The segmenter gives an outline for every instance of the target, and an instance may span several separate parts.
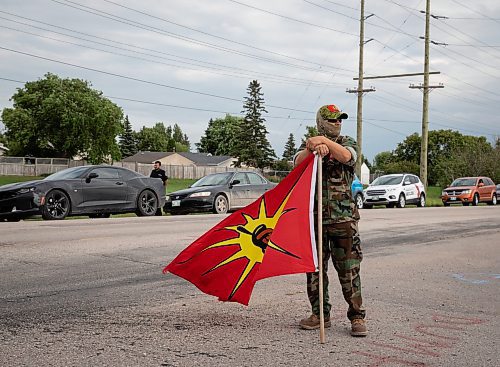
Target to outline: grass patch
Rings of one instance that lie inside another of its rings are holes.
[[[168,179],[167,184],[167,193],[169,193],[187,188],[195,182],[198,180],[196,179]]]
[[[430,206],[443,206],[440,196],[441,196],[442,189],[441,187],[429,186],[427,190],[427,201],[426,206],[432,207]]]
[[[30,181],[43,179],[43,177],[35,176],[23,176],[7,175],[5,176],[0,176],[0,186],[12,183]]]

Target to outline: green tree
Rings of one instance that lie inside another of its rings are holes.
[[[137,152],[137,143],[135,135],[136,135],[132,128],[132,127],[127,114],[125,118],[123,125],[123,132],[120,136],[119,141],[119,145],[121,153],[122,159],[133,155]]]
[[[175,147],[175,151],[179,152],[181,151],[186,152],[190,151],[190,143],[188,138],[186,134],[184,134],[182,130],[178,124],[174,124],[172,131],[172,137],[173,143]]]
[[[306,126],[306,132],[303,137],[301,141],[301,144],[304,145],[306,140],[310,137],[318,136],[319,134],[319,132],[316,126]]]
[[[388,151],[378,153],[374,158],[373,169],[374,172],[384,172],[384,174],[386,170],[386,166],[391,163],[394,159],[394,156],[392,152]]]
[[[240,123],[236,132],[236,139],[233,153],[238,159],[236,166],[238,167],[244,164],[262,169],[271,165],[276,156],[266,136],[268,132],[265,126],[265,120],[261,114],[267,111],[264,106],[263,94],[261,91],[261,86],[257,80],[252,80],[247,89],[248,96],[244,98],[243,112],[245,115],[243,119]]]
[[[204,135],[201,137],[200,142],[195,144],[199,153],[209,153],[213,155],[232,155],[235,150],[236,140],[236,132],[239,125],[242,122],[243,118],[226,114],[225,118],[210,119],[209,123]]]
[[[120,158],[120,150],[115,138],[122,132],[122,109],[103,96],[101,91],[93,90],[89,82],[78,79],[62,79],[53,74],[47,73],[44,78],[33,82],[28,82],[11,97],[13,108],[4,108],[2,112],[2,119],[6,129],[6,137],[10,155],[30,155],[42,157],[61,157],[70,158],[78,154],[84,157],[91,163],[99,163],[107,160]]]
[[[144,126],[141,129],[137,134],[137,146],[138,150],[143,151],[149,151],[164,152],[173,151],[174,147],[173,140],[171,136],[171,127],[170,129],[165,126],[163,122],[158,122],[151,128]]]
[[[167,126],[162,122],[158,122],[151,128],[143,126],[143,128],[136,134],[138,150],[143,151],[172,152],[172,151],[181,152],[188,152],[190,149],[190,144],[187,135],[182,132],[182,130],[178,124],[174,124],[175,127]]]
[[[294,137],[292,133],[290,133],[287,141],[284,147],[283,158],[283,160],[290,161],[292,161],[297,149],[295,145],[295,141]]]

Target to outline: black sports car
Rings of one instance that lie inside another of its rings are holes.
[[[187,189],[177,191],[170,194],[166,197],[166,203],[163,210],[172,214],[185,214],[193,212],[211,211],[215,213],[222,214],[227,213],[228,211],[244,207],[256,200],[267,191],[275,187],[277,185],[270,182],[256,172],[250,171],[239,171],[235,172],[226,172],[207,175],[197,181]]]
[[[83,166],[66,169],[53,174],[41,180],[17,183],[0,186],[0,220],[15,221],[34,215],[41,214],[44,219],[52,220],[63,219],[67,216],[78,215],[89,215],[89,217],[108,217],[112,214],[134,212],[140,216],[150,216],[155,215],[157,208],[162,206],[165,201],[165,190],[161,180],[147,177],[134,171],[119,167],[103,165],[99,166]]]

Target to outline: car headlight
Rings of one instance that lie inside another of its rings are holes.
[[[17,193],[20,194],[24,194],[35,191],[35,188],[34,187],[30,187],[28,188],[23,188],[18,190]]]
[[[470,194],[471,192],[471,190],[469,189],[465,190],[464,191],[463,189],[462,194]]]
[[[207,197],[211,195],[211,192],[195,192],[197,193],[190,194],[189,197]]]
[[[391,192],[396,190],[398,188],[395,187],[390,188],[386,189],[387,192]]]
[[[171,197],[167,195],[166,198],[166,200],[167,202],[171,200]]]

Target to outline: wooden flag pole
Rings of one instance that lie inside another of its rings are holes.
[[[323,300],[324,296],[323,291],[323,248],[322,213],[322,157],[318,154],[317,181],[318,214],[317,217],[318,222],[317,229],[318,251],[319,284],[319,292],[320,314],[320,342],[321,344],[325,343],[325,330],[324,323]]]

